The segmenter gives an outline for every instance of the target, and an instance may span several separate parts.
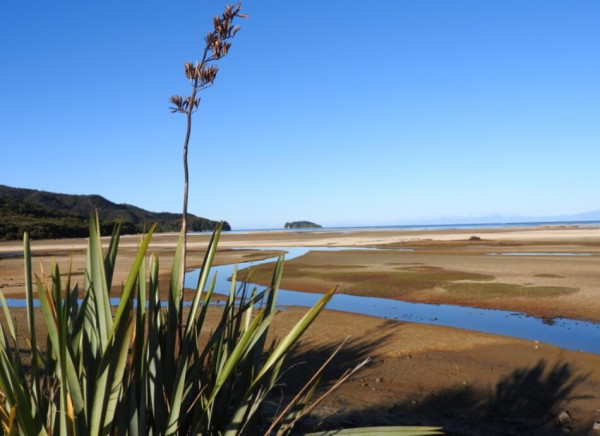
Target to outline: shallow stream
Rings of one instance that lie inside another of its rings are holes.
[[[567,349],[600,354],[600,324],[564,318],[544,319],[515,312],[448,305],[413,303],[390,299],[347,295],[339,293],[333,297],[326,308],[345,312],[369,315],[391,320],[424,323],[451,327],[508,336],[555,345]],[[283,308],[287,306],[313,306],[322,294],[300,292],[280,289],[277,302],[278,307]],[[287,251],[286,261],[303,255],[310,251],[363,250],[370,248],[326,247],[271,247],[266,249]],[[215,293],[228,295],[231,284],[229,280],[233,272],[234,265],[221,265],[213,268],[213,273],[217,273]],[[195,288],[200,270],[195,270],[186,274],[186,287]],[[245,262],[237,264],[238,269],[249,267],[263,263],[272,262],[277,258],[271,258],[259,261]],[[7,299],[7,306],[12,307],[26,307],[25,299]],[[115,298],[110,301],[117,306],[119,299]],[[524,255],[543,255],[543,253],[527,253]],[[570,253],[552,253],[552,255],[569,255]],[[265,287],[256,286],[260,291]],[[34,305],[39,306],[39,302],[35,301]]]
[[[600,324],[563,318],[543,319],[515,312],[446,305],[412,303],[389,299],[336,294],[326,308],[330,309],[379,317],[386,319],[439,325],[508,336],[550,344],[568,349],[600,354]],[[311,306],[320,298],[321,294],[300,292],[280,289],[277,301],[278,307],[283,308],[287,306]],[[286,261],[303,255],[310,251],[361,250],[366,248],[328,247],[272,247],[268,250],[274,249],[287,251]],[[225,265],[212,268],[217,274],[215,293],[228,294],[231,284],[229,280],[233,272],[234,265]],[[195,288],[198,279],[199,269],[186,274],[186,287]],[[270,258],[260,261],[246,262],[237,264],[238,270],[263,263],[272,262],[277,258]],[[260,291],[265,287],[257,286]]]

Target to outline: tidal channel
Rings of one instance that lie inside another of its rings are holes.
[[[378,317],[391,320],[431,324],[483,332],[519,338],[558,346],[567,349],[600,354],[600,324],[564,318],[544,319],[521,313],[499,310],[481,309],[461,306],[414,303],[382,298],[353,296],[340,293],[335,295],[327,306],[329,309]],[[311,307],[320,298],[321,294],[280,289],[277,298],[277,306],[282,309],[288,306],[296,306]],[[303,255],[310,251],[365,250],[365,248],[331,247],[272,247],[268,250],[279,250],[286,251],[286,261]],[[215,292],[221,294],[228,294],[231,284],[229,280],[233,273],[234,265],[214,266],[212,274],[217,273]],[[198,279],[199,269],[186,274],[186,287],[195,288]],[[237,270],[273,261],[277,258],[270,258],[266,260],[238,263]],[[259,291],[266,288],[254,284]]]

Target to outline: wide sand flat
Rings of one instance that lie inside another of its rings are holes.
[[[369,317],[325,311],[311,328],[298,352],[297,360],[306,363],[295,368],[301,375],[319,362],[326,352],[346,337],[350,337],[348,345],[325,379],[332,377],[351,364],[367,356],[372,356],[372,362],[338,391],[316,413],[314,419],[319,417],[358,424],[382,424],[407,423],[441,425],[451,434],[505,435],[510,434],[564,434],[569,428],[572,434],[592,434],[592,425],[600,416],[600,356],[569,351],[538,343],[444,327],[388,321]],[[450,292],[441,285],[433,289],[408,290],[402,297],[416,301],[434,301],[522,310],[541,315],[558,315],[600,320],[599,292],[600,229],[579,227],[538,227],[532,228],[334,232],[276,232],[223,234],[217,263],[237,262],[265,255],[241,247],[273,247],[273,251],[288,246],[386,247],[385,251],[314,252],[289,262],[284,287],[318,291],[336,284],[317,272],[325,272],[335,278],[342,272],[368,271],[383,282],[410,267],[427,274],[447,271],[493,276],[487,282],[532,287],[572,288],[569,293],[534,298],[527,296],[481,298],[456,285]],[[86,240],[33,241],[34,270],[39,272],[42,264],[47,273],[53,260],[64,270],[70,268],[82,278]],[[23,296],[23,265],[20,257],[0,257],[0,290],[8,297]],[[149,250],[160,256],[162,276],[166,279],[177,235],[156,235]],[[139,237],[122,237],[115,284],[125,280]],[[277,314],[274,334],[281,336],[302,313],[303,309],[290,309]],[[191,235],[189,266],[200,265],[208,235]],[[502,256],[511,252],[533,253],[594,254],[590,256]],[[20,243],[0,243],[0,255],[21,251]],[[341,286],[359,293],[365,289],[347,273],[348,281]]]

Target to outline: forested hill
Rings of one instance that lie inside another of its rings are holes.
[[[158,223],[157,231],[162,232],[180,231],[181,214],[152,212],[127,204],[115,204],[98,195],[76,195],[60,194],[37,190],[16,188],[0,185],[0,240],[8,240],[21,239],[25,231],[29,232],[31,238],[36,239],[71,237],[88,237],[89,216],[92,211],[97,210],[99,215],[103,234],[110,234],[115,222],[123,220],[123,234],[132,234],[147,231],[153,223]],[[213,230],[218,222],[188,214],[188,231],[206,231]],[[230,230],[229,224],[225,222],[224,229]]]

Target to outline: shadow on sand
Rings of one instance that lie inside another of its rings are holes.
[[[577,398],[573,395],[575,388],[586,380],[587,375],[576,375],[569,363],[560,362],[550,365],[541,359],[537,364],[531,367],[517,369],[499,380],[495,387],[488,390],[479,389],[462,385],[432,393],[419,403],[401,402],[388,409],[385,419],[393,421],[417,419],[422,423],[442,425],[447,435],[566,435],[588,435],[593,422],[591,418],[586,422],[574,422],[568,413],[561,415],[566,401]],[[378,420],[376,409],[365,412],[370,413]]]
[[[588,375],[578,375],[568,362],[551,363],[541,360],[531,367],[519,368],[504,376],[492,387],[485,389],[461,385],[428,394],[418,402],[407,399],[393,403],[375,404],[368,409],[317,412],[306,419],[304,427],[306,431],[380,425],[414,425],[441,426],[446,435],[492,436],[523,435],[589,435],[593,424],[593,416],[586,422],[575,421],[568,415],[563,414],[565,402],[578,398],[574,393],[577,386],[586,381]],[[326,359],[336,346],[303,343],[289,361],[288,369],[282,381],[281,393],[296,392],[302,384]],[[371,332],[365,332],[363,339],[350,341],[332,362],[322,378],[320,391],[331,385],[347,369],[359,363],[374,352],[392,336],[393,332],[383,335],[379,329],[376,340],[369,340]],[[393,330],[392,325],[384,327]]]

